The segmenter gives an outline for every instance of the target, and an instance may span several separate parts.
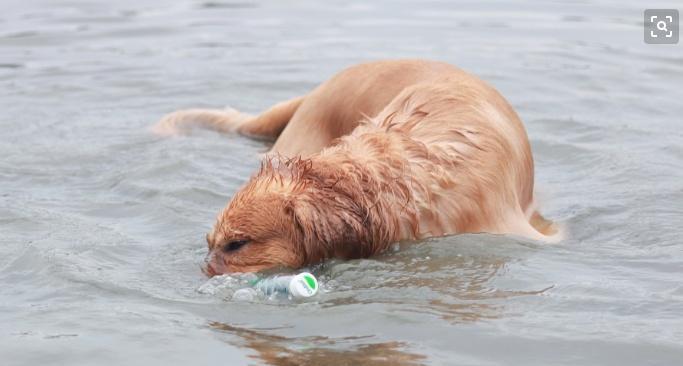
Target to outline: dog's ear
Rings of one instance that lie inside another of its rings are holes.
[[[334,257],[349,259],[365,257],[373,253],[367,226],[363,216],[358,214],[356,204],[351,202],[347,197],[340,196],[337,192],[312,192],[310,197],[299,197],[295,200],[290,201],[286,209],[291,218],[295,228],[298,246],[305,256],[305,263],[312,264]]]
[[[329,258],[332,255],[329,241],[330,237],[325,237],[324,233],[329,231],[329,224],[327,220],[318,213],[316,208],[305,199],[293,199],[288,200],[285,206],[285,212],[292,220],[294,227],[294,235],[293,239],[298,249],[304,256],[304,260],[306,264],[313,264]]]
[[[313,264],[332,257],[349,259],[365,257],[378,252],[391,242],[394,236],[396,218],[381,214],[389,211],[379,202],[370,202],[367,197],[378,197],[367,190],[377,188],[360,179],[356,179],[338,168],[322,165],[314,166],[305,160],[290,162],[295,172],[294,177],[299,190],[288,198],[285,208],[295,227],[298,248],[304,253],[306,264]]]

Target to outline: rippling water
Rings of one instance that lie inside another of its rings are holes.
[[[0,16],[0,353],[2,365],[75,364],[204,364],[455,365],[677,365],[683,361],[683,101],[683,45],[657,46],[642,43],[642,4],[618,1],[558,1],[520,4],[434,1],[415,3],[400,1],[357,2],[304,0],[286,4],[275,1],[166,1],[4,0]],[[313,269],[325,288],[312,302],[232,302],[224,291],[197,292],[207,281],[198,268],[206,252],[204,238],[216,213],[255,168],[265,145],[245,138],[198,131],[188,136],[166,139],[151,135],[147,128],[166,112],[185,107],[233,106],[252,112],[307,91],[343,67],[370,59],[420,56],[455,63],[492,83],[511,101],[527,125],[537,164],[537,188],[544,214],[567,225],[571,236],[560,245],[545,245],[502,236],[468,235],[430,240],[366,260],[329,262]],[[681,2],[663,1],[655,7],[674,8]]]

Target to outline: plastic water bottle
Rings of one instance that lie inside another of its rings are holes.
[[[233,300],[242,301],[252,301],[256,296],[256,289],[268,297],[276,293],[288,294],[295,298],[307,298],[313,296],[318,292],[319,286],[315,276],[307,272],[303,272],[296,275],[292,275],[278,276],[260,279],[252,282],[252,287],[238,290],[233,294]]]

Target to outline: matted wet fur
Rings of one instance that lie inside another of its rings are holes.
[[[362,258],[381,252],[394,242],[461,233],[483,232],[518,235],[538,240],[555,241],[560,238],[557,228],[535,210],[533,196],[533,161],[526,133],[516,113],[499,93],[482,81],[450,65],[431,61],[403,60],[362,64],[343,71],[307,95],[277,105],[257,117],[230,110],[193,110],[176,112],[165,117],[156,127],[157,132],[172,133],[193,123],[223,131],[235,131],[264,138],[277,138],[271,154],[265,158],[260,170],[240,189],[222,212],[207,239],[210,251],[206,271],[209,275],[231,272],[251,272],[279,266],[295,268],[319,262],[329,258]]]

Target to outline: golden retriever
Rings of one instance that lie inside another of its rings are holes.
[[[334,257],[347,259],[367,257],[381,252],[394,242],[463,233],[481,233],[513,234],[538,240],[556,241],[560,235],[555,225],[543,218],[534,207],[534,166],[528,138],[522,123],[510,104],[493,88],[474,76],[445,63],[420,60],[375,61],[354,66],[342,71],[306,95],[276,105],[256,117],[233,110],[183,110],[164,116],[154,129],[161,133],[174,133],[196,124],[224,132],[234,131],[250,136],[275,140],[271,153],[264,160],[259,171],[237,192],[218,218],[207,238],[209,249],[206,271],[209,275],[237,272],[253,272],[275,267],[299,268]]]

